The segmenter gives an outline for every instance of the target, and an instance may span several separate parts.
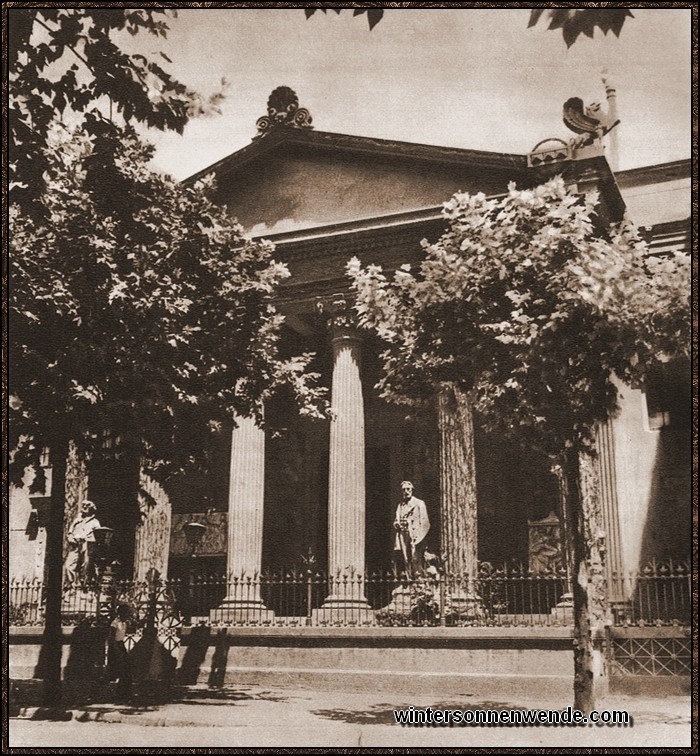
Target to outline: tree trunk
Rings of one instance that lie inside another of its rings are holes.
[[[66,475],[68,452],[68,440],[64,437],[54,437],[50,442],[50,452],[52,459],[52,475],[49,516],[47,526],[45,561],[46,566],[45,589],[45,621],[42,647],[44,690],[43,698],[45,706],[55,706],[61,703],[61,674],[62,640],[61,614],[62,594],[63,542],[64,514],[66,503]]]
[[[438,422],[440,434],[440,451],[441,547],[446,573],[468,574],[472,582],[476,579],[478,570],[477,509],[476,481],[472,408],[465,394],[453,384],[447,383],[441,385],[438,397]]]
[[[566,545],[567,572],[571,577],[573,597],[574,627],[574,707],[587,714],[594,708],[604,680],[600,644],[595,643],[602,630],[605,614],[604,584],[602,535],[599,529],[597,511],[599,506],[595,476],[590,461],[579,457],[577,453],[569,450],[562,457],[559,464],[554,465],[553,471],[559,480]]]

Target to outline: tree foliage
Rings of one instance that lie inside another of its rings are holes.
[[[357,8],[353,10],[353,16],[366,15],[370,31],[380,22],[384,14],[384,10],[380,8]],[[305,8],[304,11],[307,19],[314,15],[319,10],[325,14],[327,12],[328,8]],[[342,8],[330,8],[333,11],[337,14],[341,13]]]
[[[36,466],[35,491],[45,488],[38,454],[45,444],[52,453],[52,480],[46,544],[46,603],[43,654],[44,704],[55,705],[61,696],[61,569],[68,455],[71,442],[84,452],[99,453],[101,433],[108,430],[127,439],[128,460],[166,481],[170,473],[206,465],[210,436],[239,415],[259,414],[260,403],[279,383],[289,384],[307,411],[315,412],[320,394],[306,369],[310,356],[278,359],[279,316],[272,304],[273,291],[287,271],[271,259],[272,246],[244,239],[240,227],[210,200],[211,182],[203,181],[187,188],[146,168],[152,152],[135,137],[135,125],[181,131],[190,117],[216,108],[220,93],[207,101],[170,76],[159,61],[125,49],[120,33],[166,36],[165,10],[63,8],[8,8],[10,236],[9,297],[9,362],[11,478],[18,485],[28,464]]]
[[[45,153],[47,168],[41,200],[48,223],[14,205],[10,208],[10,350],[12,409],[10,442],[25,452],[17,455],[19,471],[37,455],[34,443],[67,431],[68,437],[90,447],[105,428],[140,440],[143,460],[157,466],[168,460],[168,470],[198,461],[208,437],[235,414],[256,414],[260,402],[275,385],[288,382],[310,412],[319,394],[306,370],[308,355],[287,362],[276,357],[281,319],[271,303],[275,288],[289,272],[272,258],[272,245],[245,239],[239,225],[211,201],[212,179],[186,186],[146,168],[151,150],[129,132],[103,124],[103,134],[95,141],[85,131],[75,135],[56,129]]]
[[[549,21],[548,30],[554,30],[561,29],[567,48],[572,46],[581,34],[593,38],[596,28],[600,29],[606,36],[611,31],[618,37],[627,18],[635,18],[629,9],[620,8],[567,9],[535,9],[531,10],[528,28],[535,26],[540,20]]]
[[[689,354],[689,259],[682,255],[664,259],[649,258],[648,249],[628,222],[606,231],[595,216],[596,195],[576,196],[558,177],[534,189],[518,190],[513,184],[504,198],[488,199],[483,195],[456,194],[443,208],[450,227],[435,244],[424,243],[425,257],[415,273],[406,265],[389,280],[378,266],[363,267],[356,258],[349,263],[360,321],[384,339],[382,394],[399,401],[427,399],[445,385],[477,410],[475,416],[487,428],[522,445],[546,453],[559,484],[574,608],[574,706],[588,713],[596,704],[593,630],[604,622],[603,555],[600,526],[600,504],[586,454],[595,452],[594,429],[618,408],[614,375],[629,383],[641,378],[662,353],[669,357]]]
[[[561,29],[567,47],[571,47],[581,34],[593,38],[596,28],[601,30],[605,34],[611,31],[618,37],[627,18],[634,18],[633,13],[629,9],[621,8],[614,8],[572,9],[531,9],[528,28],[535,26],[542,19],[549,22],[548,29],[553,30]],[[385,11],[380,8],[353,9],[353,16],[367,14],[370,31],[382,20]],[[327,8],[306,8],[305,12],[307,20],[319,10],[326,14]],[[342,8],[329,8],[337,14],[341,13]]]
[[[106,428],[138,440],[144,462],[177,469],[200,460],[209,435],[235,413],[250,414],[273,387],[283,381],[291,385],[304,408],[313,413],[319,394],[305,370],[309,356],[284,361],[276,356],[281,317],[271,304],[273,292],[288,271],[272,260],[272,246],[244,239],[241,227],[211,201],[211,181],[185,187],[146,168],[153,151],[136,138],[134,125],[182,131],[189,118],[215,109],[220,93],[208,101],[171,77],[161,66],[168,59],[162,52],[157,60],[126,51],[122,34],[166,37],[168,10],[63,8],[9,8],[10,131],[10,369],[12,402],[10,433],[17,473],[34,461],[41,446],[61,434],[89,448]]]
[[[612,376],[629,383],[639,380],[660,355],[689,354],[689,259],[683,255],[660,259],[649,256],[647,247],[629,222],[605,232],[596,227],[596,195],[578,196],[568,191],[560,177],[534,189],[518,190],[513,184],[502,199],[488,199],[482,194],[456,194],[443,208],[449,228],[435,244],[424,243],[425,258],[415,273],[405,265],[389,280],[378,266],[362,267],[356,258],[349,263],[361,322],[384,339],[382,393],[398,401],[428,399],[440,382],[453,382],[470,396],[480,417],[490,427],[555,457],[565,449],[589,449],[595,424],[617,410],[617,391]]]
[[[164,39],[168,29],[166,19],[176,12],[158,9],[55,7],[8,9],[9,115],[9,174],[12,201],[32,205],[41,193],[44,173],[48,168],[44,148],[53,123],[57,119],[80,121],[87,133],[93,135],[104,116],[126,123],[140,123],[153,128],[181,132],[191,117],[216,111],[222,92],[205,98],[175,79],[162,67],[169,62],[165,53],[149,57],[139,53],[128,54],[120,46],[120,35],[148,34]],[[40,210],[41,204],[37,202],[33,209]]]

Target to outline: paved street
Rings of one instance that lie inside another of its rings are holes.
[[[651,698],[613,697],[599,703],[599,710],[628,710],[633,716],[632,727],[437,726],[409,727],[395,724],[393,709],[408,708],[460,709],[563,708],[568,702],[548,700],[489,700],[468,695],[444,696],[413,696],[402,693],[341,693],[290,688],[236,687],[220,689],[190,688],[180,692],[175,699],[164,703],[142,698],[129,705],[94,704],[73,708],[71,721],[51,722],[37,719],[13,718],[9,725],[10,747],[202,747],[325,746],[350,747],[409,746],[420,747],[583,747],[604,748],[627,747],[689,747],[691,743],[691,703],[687,697]],[[33,709],[24,709],[24,717],[36,715]]]

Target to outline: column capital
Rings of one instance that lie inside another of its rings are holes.
[[[332,343],[339,341],[350,341],[359,342],[361,337],[357,320],[357,316],[352,307],[352,300],[348,297],[336,296],[318,300],[316,307],[320,315],[325,316]]]

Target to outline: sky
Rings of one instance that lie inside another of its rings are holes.
[[[276,86],[287,85],[297,92],[301,106],[311,111],[316,130],[470,149],[524,154],[546,137],[572,138],[561,119],[563,102],[573,96],[606,104],[600,72],[605,69],[618,91],[620,170],[685,158],[691,156],[691,11],[687,9],[633,9],[634,18],[628,18],[619,38],[596,30],[593,40],[582,36],[568,51],[560,31],[549,31],[543,22],[528,30],[529,9],[386,9],[382,21],[370,32],[365,16],[353,17],[351,11],[319,13],[307,20],[302,9],[179,9],[177,18],[169,20],[168,40],[153,42],[174,61],[167,69],[183,82],[202,93],[214,92],[223,76],[229,83],[221,115],[193,120],[182,135],[153,133],[151,139],[157,147],[154,165],[181,180],[248,144],[256,133],[255,121],[266,112],[267,97]]]

